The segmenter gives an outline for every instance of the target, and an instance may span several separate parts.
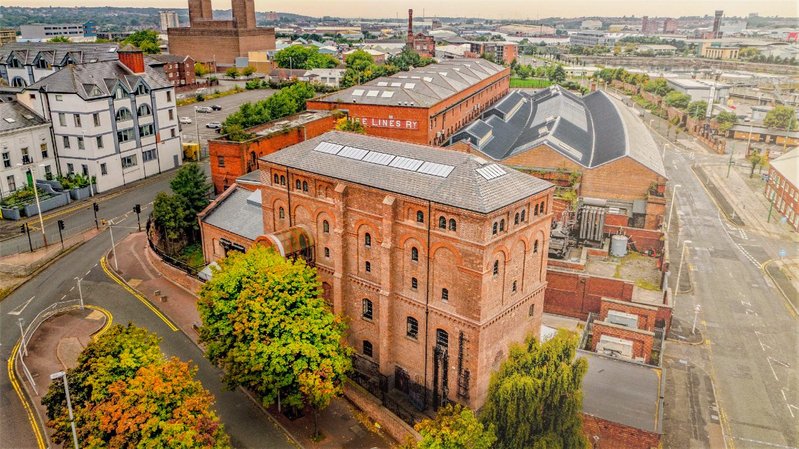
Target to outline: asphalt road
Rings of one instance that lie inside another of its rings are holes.
[[[728,157],[672,148],[666,152],[666,168],[672,184],[681,184],[677,192],[678,238],[671,237],[671,262],[674,269],[678,268],[682,242],[689,240],[686,262],[693,281],[694,292],[675,297],[675,316],[683,323],[692,323],[695,305],[701,305],[700,328],[706,339],[705,345],[691,346],[668,342],[667,354],[678,359],[696,371],[688,378],[690,398],[711,396],[706,400],[696,400],[696,404],[707,404],[704,408],[693,410],[693,426],[701,432],[704,423],[720,421],[726,435],[725,446],[729,448],[796,448],[799,444],[799,386],[797,382],[797,338],[799,334],[796,319],[787,308],[784,299],[762,272],[761,264],[778,256],[779,249],[789,247],[789,255],[797,255],[797,248],[788,242],[735,226],[726,221],[690,168],[691,164],[727,164]],[[691,439],[689,432],[666,419],[667,441],[680,442],[670,447],[711,447],[706,438]],[[675,391],[675,386],[667,384],[667,397]],[[703,380],[703,376],[709,378],[710,389]],[[643,117],[648,124],[651,115]],[[665,142],[656,137],[661,146]]]

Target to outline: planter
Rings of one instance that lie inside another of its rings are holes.
[[[86,186],[79,188],[74,188],[69,190],[69,194],[72,200],[82,200],[91,197],[91,191],[90,186]]]
[[[2,207],[2,218],[9,220],[20,220],[21,216],[19,207]]]
[[[70,196],[65,192],[61,193],[57,193],[53,196],[44,199],[40,199],[41,211],[44,212],[69,204],[70,200]],[[39,211],[35,202],[25,206],[23,209],[23,215],[30,217],[37,215]]]

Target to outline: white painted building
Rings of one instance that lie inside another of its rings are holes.
[[[17,97],[19,101],[43,116],[51,123],[61,172],[65,175],[75,171],[97,178],[96,191],[103,192],[177,167],[183,162],[174,88],[162,74],[144,64],[142,52],[121,49],[120,60],[69,66],[24,89]]]
[[[70,64],[81,64],[94,62],[118,60],[117,50],[119,45],[115,43],[101,44],[17,42],[3,45],[0,49],[0,77],[9,85],[13,87],[26,87],[54,73]]]
[[[4,198],[21,188],[25,187],[28,181],[27,173],[32,167],[37,178],[44,178],[47,173],[56,176],[56,161],[48,123],[34,113],[17,102],[0,103],[0,171],[0,197]]]

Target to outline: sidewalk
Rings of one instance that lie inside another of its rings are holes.
[[[165,315],[194,342],[199,345],[199,336],[193,325],[201,323],[196,304],[197,298],[194,293],[200,288],[201,282],[164,263],[149,248],[145,233],[132,233],[117,245],[119,268],[117,272],[130,286],[137,290]],[[320,442],[312,442],[313,418],[310,414],[292,421],[277,412],[275,407],[269,409],[270,416],[281,425],[305,448],[390,448],[396,443],[369,424],[369,419],[344,398],[337,398],[319,417],[319,426],[324,437]],[[115,267],[113,257],[109,257],[107,265],[111,268]]]

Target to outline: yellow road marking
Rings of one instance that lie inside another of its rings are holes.
[[[34,432],[39,449],[46,449],[47,445],[45,443],[43,433],[43,429],[40,428],[38,421],[34,414],[31,406],[28,402],[26,396],[23,392],[16,377],[14,366],[20,343],[18,341],[12,350],[8,363],[8,375],[13,387],[17,394],[24,408],[31,426]]]
[[[179,331],[178,327],[175,325],[155,307],[150,302],[150,301],[137,291],[128,285],[120,278],[111,271],[107,265],[105,255],[100,260],[100,264],[105,273],[113,280],[120,285],[135,297],[147,307],[169,327],[173,331]]]
[[[85,307],[94,310],[98,311],[105,315],[106,319],[106,322],[102,328],[94,334],[92,338],[95,339],[107,331],[111,326],[113,322],[113,317],[111,313],[107,310],[101,307],[92,305],[85,305]]]

